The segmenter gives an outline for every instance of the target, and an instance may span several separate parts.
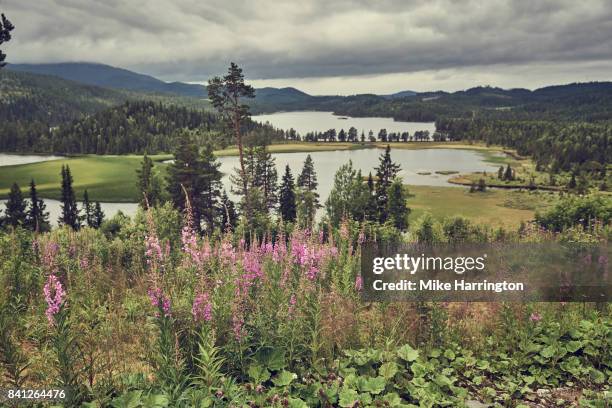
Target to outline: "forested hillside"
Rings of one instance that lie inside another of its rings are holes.
[[[50,128],[41,121],[27,124],[23,122],[6,123],[0,126],[0,151],[31,152],[47,152],[71,154],[116,154],[173,152],[176,134],[183,130],[192,131],[200,143],[209,142],[218,147],[227,147],[231,142],[217,116],[211,112],[150,101],[127,101],[127,102],[61,125],[55,128]],[[260,137],[270,140],[283,138],[283,132],[254,122],[247,122],[244,127],[250,138]]]

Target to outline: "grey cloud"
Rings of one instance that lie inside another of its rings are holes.
[[[545,64],[569,64],[592,61],[608,61],[612,52],[612,2],[605,0],[576,1],[554,0],[535,1],[521,0],[408,1],[402,0],[303,0],[297,1],[267,0],[175,0],[170,2],[158,0],[5,0],[0,7],[16,25],[13,42],[8,45],[10,59],[16,62],[93,61],[134,69],[170,80],[203,80],[222,71],[230,60],[243,64],[250,78],[293,78],[384,74],[498,65]]]

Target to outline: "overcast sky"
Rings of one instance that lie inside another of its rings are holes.
[[[256,86],[294,86],[314,94],[388,93],[403,90],[456,90],[478,85],[532,88],[549,84],[596,80],[612,80],[612,0],[519,0],[513,1],[491,0],[460,1],[442,0],[293,0],[0,0],[0,8],[15,25],[14,40],[2,46],[10,62],[46,62],[87,61],[105,63],[149,74],[168,81],[177,80],[191,82],[205,81],[210,75],[222,73],[230,60],[239,63]]]

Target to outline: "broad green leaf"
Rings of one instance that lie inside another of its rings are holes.
[[[379,374],[383,377],[388,380],[394,377],[398,370],[397,364],[393,362],[389,362],[384,364],[379,368]]]
[[[550,345],[542,349],[540,353],[541,356],[546,358],[550,358],[555,355],[555,353],[556,351],[554,346]]]
[[[398,349],[398,356],[404,360],[409,362],[413,362],[414,361],[418,358],[419,354],[419,352],[411,347],[411,346],[407,344]]]
[[[253,363],[249,366],[248,373],[249,376],[255,384],[260,384],[266,381],[270,378],[270,372],[266,368],[261,365],[256,363]]]
[[[339,392],[339,403],[340,407],[352,407],[359,398],[359,395],[356,390],[345,388]]]
[[[385,378],[384,378],[380,376],[379,377],[369,378],[364,384],[362,390],[366,392],[369,392],[376,395],[376,394],[380,394],[385,388],[386,384]]]
[[[297,378],[297,375],[294,373],[288,372],[290,371],[283,370],[272,380],[275,385],[279,387],[281,387],[288,386],[293,380]]]
[[[455,359],[455,354],[452,350],[448,349],[444,352],[444,357],[445,357],[451,361]]]
[[[170,401],[168,397],[164,394],[149,394],[143,401],[143,408],[163,408],[167,407]]]

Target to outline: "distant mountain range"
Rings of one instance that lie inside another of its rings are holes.
[[[206,86],[179,82],[165,82],[151,76],[137,73],[124,69],[102,64],[90,63],[55,63],[53,64],[11,64],[6,67],[11,70],[46,75],[50,75],[86,84],[108,88],[144,92],[167,93],[198,98],[207,98]]]
[[[575,120],[612,120],[612,82],[591,82],[563,85],[549,86],[531,91],[527,89],[505,89],[487,86],[480,86],[457,92],[436,91],[419,93],[407,90],[387,95],[364,94],[345,96],[314,96],[292,87],[280,88],[267,87],[256,89],[256,99],[248,101],[253,113],[304,110],[333,111],[337,114],[348,116],[381,116],[410,121],[432,121],[442,117],[472,117],[476,111],[482,115],[509,118],[539,119],[564,118]],[[90,105],[83,113],[97,110],[103,105],[109,106],[126,99],[151,99],[194,107],[208,107],[206,86],[179,82],[165,82],[154,77],[107,65],[92,63],[56,63],[52,64],[10,64],[5,72],[17,75],[1,84],[5,91],[18,96],[23,89],[40,98],[40,105],[54,112],[53,106],[63,106],[52,98],[62,98],[71,93],[75,95],[74,99]],[[101,103],[87,97],[91,94],[105,95]],[[63,105],[70,104],[79,113],[78,103],[64,101]]]
[[[10,70],[45,75],[50,75],[85,84],[98,86],[106,88],[143,92],[165,93],[198,98],[207,98],[207,91],[205,86],[198,84],[193,84],[181,82],[165,82],[152,76],[138,73],[125,69],[97,63],[77,62],[69,62],[67,63],[35,64],[11,64],[6,67]],[[273,101],[277,103],[286,103],[303,102],[311,98],[311,95],[292,87],[281,88],[265,87],[256,90],[257,98],[263,102]],[[403,91],[388,95],[380,95],[386,98],[401,98],[417,95],[415,91]]]

